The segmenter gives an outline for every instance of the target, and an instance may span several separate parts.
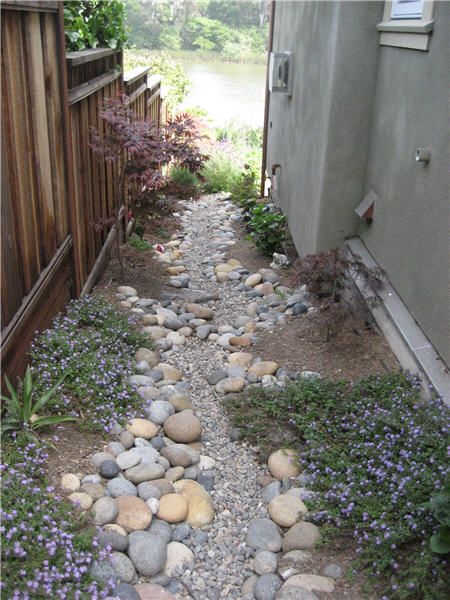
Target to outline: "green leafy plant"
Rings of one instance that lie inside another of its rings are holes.
[[[65,422],[78,420],[73,416],[57,415],[43,416],[39,416],[39,413],[44,410],[54,395],[64,379],[64,375],[49,390],[35,399],[35,388],[33,384],[30,366],[28,366],[23,380],[16,391],[7,377],[5,377],[6,385],[10,394],[10,398],[1,394],[1,398],[5,405],[5,409],[6,413],[1,426],[2,432],[21,431],[28,437],[36,438],[36,431],[48,426],[55,425]]]
[[[286,231],[286,217],[279,212],[271,210],[269,206],[262,204],[256,204],[250,211],[250,218],[247,227],[250,232],[249,237],[255,244],[258,249],[262,254],[270,256],[275,252],[282,250],[284,240]]]
[[[141,237],[135,233],[134,233],[129,236],[128,240],[128,244],[133,248],[137,250],[144,251],[148,250],[151,248],[151,244]]]
[[[88,48],[107,47],[119,50],[127,43],[127,36],[124,21],[124,3],[120,0],[73,0],[64,3],[64,24],[67,50],[76,51]]]
[[[186,198],[187,197],[197,197],[200,190],[200,181],[196,174],[183,167],[173,166],[170,172],[171,184],[171,192],[178,197]]]
[[[430,509],[433,515],[439,524],[437,531],[430,537],[430,547],[433,552],[439,554],[446,554],[450,553],[450,479],[443,487],[439,493],[432,497],[430,501],[425,506]]]
[[[259,179],[255,169],[251,164],[245,164],[244,168],[239,177],[232,186],[231,191],[233,200],[239,204],[246,208],[246,203],[258,197],[259,189]]]

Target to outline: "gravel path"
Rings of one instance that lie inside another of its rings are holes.
[[[267,469],[258,464],[255,451],[246,444],[233,442],[230,438],[230,425],[217,393],[205,378],[212,370],[223,366],[224,351],[218,350],[216,344],[189,337],[188,343],[180,348],[180,352],[170,358],[169,362],[183,371],[185,378],[191,383],[191,397],[204,429],[203,437],[204,453],[217,460],[215,486],[211,493],[216,511],[216,517],[212,525],[204,529],[208,537],[207,543],[197,544],[190,539],[184,541],[196,554],[195,568],[193,572],[186,571],[181,579],[191,592],[193,598],[214,600],[219,598],[236,599],[241,598],[241,586],[245,578],[253,574],[249,563],[254,552],[244,544],[248,523],[254,518],[268,515],[261,498],[262,489],[256,480],[258,475],[267,473]],[[220,226],[225,230],[232,227],[232,222],[215,217],[217,202],[212,198],[189,205],[183,217],[185,240],[192,242],[192,249],[185,254],[183,261],[191,282],[207,294],[219,295],[220,299],[209,304],[215,313],[214,321],[216,325],[230,324],[234,318],[245,313],[245,308],[249,301],[247,296],[230,283],[218,284],[207,279],[203,274],[202,263],[211,253],[214,242],[217,238],[214,226]]]

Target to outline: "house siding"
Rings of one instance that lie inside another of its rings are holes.
[[[449,63],[448,30],[450,2],[434,2],[435,25],[427,52],[380,45],[376,26],[383,18],[384,2],[276,2],[273,51],[294,50],[295,56],[293,96],[270,94],[267,152],[267,172],[276,163],[282,164],[277,173],[278,190],[274,195],[286,216],[297,251],[302,255],[343,244],[347,237],[359,235],[425,333],[446,362],[450,365],[450,319],[448,133],[448,73]],[[373,223],[362,226],[354,211],[370,189],[378,195]],[[431,147],[431,162],[426,166],[415,161],[417,147]]]

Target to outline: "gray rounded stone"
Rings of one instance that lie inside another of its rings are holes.
[[[169,446],[162,448],[160,454],[169,461],[171,466],[181,466],[187,468],[192,464],[192,459],[191,455],[187,449],[182,445],[178,444],[174,444]]]
[[[187,538],[188,538],[191,532],[191,529],[188,523],[181,523],[174,528],[172,537],[172,541],[181,542]]]
[[[153,518],[152,522],[150,526],[147,531],[157,537],[163,540],[167,544],[172,540],[173,532],[172,528],[168,523],[157,518]]]
[[[277,566],[277,556],[275,553],[268,551],[264,550],[256,553],[254,560],[253,566],[255,571],[258,575],[262,575],[266,574],[275,573]]]
[[[151,498],[159,499],[161,496],[161,491],[155,486],[150,483],[152,482],[143,482],[137,485],[137,492],[138,496],[144,500],[147,500]]]
[[[121,454],[116,458],[116,462],[120,468],[120,469],[125,470],[132,467],[137,465],[141,460],[141,458],[134,448],[131,450],[129,450]]]
[[[119,478],[115,478],[110,480],[107,485],[106,488],[110,495],[114,498],[120,496],[125,496],[130,495],[137,496],[137,491],[136,486],[131,482],[121,477]]]
[[[329,563],[331,564],[326,565],[322,571],[321,574],[325,576],[330,577],[334,579],[338,579],[342,577],[343,577],[343,569],[338,565],[334,563]]]
[[[151,439],[151,443],[152,447],[158,451],[165,447],[165,442],[162,436],[157,436]]]
[[[211,327],[208,325],[200,325],[200,326],[196,328],[196,335],[199,339],[204,340],[206,339],[211,332]]]
[[[188,479],[197,480],[198,477],[200,473],[200,469],[197,465],[193,465],[193,466],[186,468],[184,472],[183,477],[184,479]]]
[[[297,303],[293,305],[292,310],[293,315],[298,315],[306,313],[308,311],[308,307],[306,304],[302,303]]]
[[[170,583],[171,579],[168,575],[166,575],[162,572],[150,578],[150,583],[152,583],[163,587],[167,587]]]
[[[227,376],[227,371],[224,369],[216,369],[210,373],[207,377],[207,380],[210,385],[215,385],[220,381],[226,378]]]
[[[145,531],[136,531],[129,534],[129,545],[128,554],[136,570],[142,575],[150,577],[155,575],[163,569],[167,558],[167,544],[164,540],[153,533]]]
[[[155,400],[149,407],[146,412],[148,419],[155,423],[162,426],[167,418],[175,413],[175,410],[173,406],[170,402],[162,400]]]
[[[136,571],[132,562],[126,555],[121,552],[113,552],[110,559],[119,580],[120,581],[126,583],[132,583],[137,579]]]
[[[102,530],[97,534],[98,543],[103,547],[109,546],[113,550],[121,552],[125,552],[128,547],[128,537],[119,533],[119,532],[111,530]]]
[[[312,592],[302,587],[291,586],[287,586],[277,592],[275,598],[277,600],[319,600],[317,596]]]
[[[98,452],[91,456],[91,462],[94,467],[98,469],[100,469],[101,464],[106,461],[112,460],[112,455],[108,452]]]
[[[263,495],[262,495],[264,502],[269,503],[275,498],[281,494],[281,485],[280,481],[274,481],[268,485],[264,488]]]
[[[117,577],[115,570],[113,566],[109,560],[98,560],[93,563],[91,567],[91,574],[94,579],[106,585],[111,582],[116,583]]]
[[[256,550],[268,550],[272,552],[277,552],[281,550],[282,544],[282,538],[278,526],[268,518],[257,518],[250,522],[246,538],[246,544]]]
[[[121,600],[141,600],[141,597],[131,584],[121,583],[115,587],[113,594]]]
[[[142,463],[125,471],[125,477],[130,481],[136,485],[143,482],[161,478],[164,477],[165,471],[164,467],[158,464],[152,463]]]
[[[118,456],[125,451],[125,447],[119,442],[110,442],[107,447],[116,457]]]
[[[127,450],[133,447],[134,443],[134,436],[130,431],[126,430],[121,433],[119,438],[120,442],[124,447]]]
[[[99,470],[101,476],[108,479],[112,479],[118,475],[120,471],[120,467],[115,460],[106,460],[101,463]]]
[[[95,502],[92,508],[92,512],[94,519],[94,523],[101,525],[114,522],[115,519],[118,513],[118,508],[114,498],[106,496],[101,498]]]
[[[255,600],[275,600],[276,593],[280,588],[282,584],[281,580],[277,575],[273,574],[263,574],[258,580],[255,585],[253,592]]]

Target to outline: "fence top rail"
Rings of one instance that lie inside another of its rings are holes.
[[[98,48],[94,49],[88,49],[74,52],[66,53],[67,66],[73,67],[95,61],[108,56],[118,53],[118,51],[114,49],[110,48]]]
[[[150,90],[152,89],[162,82],[163,77],[160,75],[156,74],[154,75],[150,75],[147,80],[147,85]]]
[[[125,84],[129,85],[137,80],[146,76],[150,69],[150,67],[137,67],[129,71],[125,72],[123,77]]]
[[[24,11],[52,12],[58,12],[58,0],[5,0],[7,1],[2,0],[1,5],[1,9],[8,9]]]

